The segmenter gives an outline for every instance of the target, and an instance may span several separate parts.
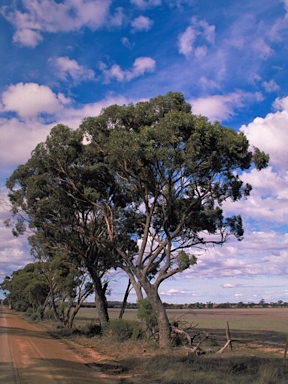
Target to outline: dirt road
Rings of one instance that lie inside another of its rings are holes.
[[[80,346],[76,348],[71,345],[70,346],[58,340],[52,338],[42,329],[21,319],[6,307],[0,304],[0,383],[7,384],[77,384],[81,383],[90,384],[117,384],[125,382],[97,371],[91,368],[102,357],[92,353],[86,353]]]

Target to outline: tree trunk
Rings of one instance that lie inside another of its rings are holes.
[[[92,268],[88,268],[88,270],[92,279],[94,287],[95,293],[95,303],[101,328],[105,327],[109,321],[108,309],[108,305],[106,297],[106,291],[107,285],[106,287],[102,285],[102,283],[101,279],[96,271]]]
[[[131,282],[129,278],[128,283],[123,300],[120,313],[119,315],[119,319],[122,319],[124,314],[127,303],[128,297],[130,292]]]
[[[150,281],[145,280],[142,285],[146,293],[151,305],[155,315],[156,316],[159,329],[159,346],[164,349],[171,348],[171,336],[170,325],[166,310],[162,301],[158,293],[158,288],[149,282]]]

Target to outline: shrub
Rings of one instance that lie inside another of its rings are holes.
[[[41,319],[41,313],[39,312],[35,312],[31,314],[29,318],[30,318],[31,321],[37,321]]]
[[[30,307],[28,308],[27,309],[25,313],[26,315],[30,317],[33,313],[33,309]]]
[[[110,337],[111,337],[117,341],[122,341],[130,339],[136,340],[140,335],[140,331],[141,327],[139,322],[131,320],[119,319],[112,319],[108,324],[104,330],[104,335]]]
[[[146,327],[151,330],[152,329],[157,325],[157,320],[152,308],[151,304],[147,298],[143,299],[138,301],[138,310],[137,317],[143,321],[144,321]]]
[[[87,337],[91,337],[102,334],[101,333],[101,327],[100,325],[93,322],[91,322],[87,324],[81,330]]]
[[[44,318],[51,320],[52,318],[52,321],[55,317],[55,315],[53,309],[49,309],[49,308],[45,310],[44,314]]]

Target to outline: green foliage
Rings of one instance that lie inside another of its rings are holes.
[[[157,324],[157,319],[154,312],[151,304],[148,298],[143,298],[145,299],[138,300],[137,305],[138,303],[138,308],[137,317],[143,321],[148,329],[148,330],[152,330]]]
[[[266,167],[267,167],[269,160],[269,155],[264,152],[259,150],[259,148],[255,147],[254,146],[253,160],[258,171],[259,170],[260,170]]]
[[[45,302],[49,289],[47,282],[39,267],[39,263],[29,263],[24,268],[13,272],[11,276],[12,277],[6,276],[0,287],[6,294],[12,308],[16,310],[25,312],[30,308],[34,312]]]
[[[143,102],[121,106],[113,105],[103,110],[99,116],[86,118],[77,131],[61,124],[54,127],[45,142],[37,145],[27,163],[18,167],[7,181],[12,214],[19,219],[14,227],[15,236],[24,232],[25,226],[20,217],[25,217],[31,230],[36,232],[34,239],[30,239],[35,254],[46,261],[63,260],[59,264],[60,274],[55,276],[58,286],[55,295],[65,303],[75,301],[77,288],[81,287],[81,271],[85,268],[89,273],[96,291],[100,321],[104,324],[108,321],[105,275],[111,268],[121,268],[127,272],[140,299],[145,291],[157,315],[160,332],[160,343],[164,334],[168,346],[169,322],[158,294],[159,286],[163,281],[195,264],[198,250],[211,244],[223,245],[231,234],[241,241],[244,233],[241,216],[225,217],[222,206],[225,201],[230,200],[234,202],[249,196],[252,186],[241,181],[242,173],[254,165],[260,170],[268,165],[269,156],[255,147],[252,152],[246,136],[216,122],[212,123],[205,117],[192,114],[190,104],[186,102],[182,94],[170,92]],[[69,268],[65,271],[65,264],[68,259]],[[85,137],[90,140],[84,144]],[[62,275],[63,283],[59,282]]]
[[[34,321],[39,321],[42,317],[41,312],[37,312],[39,311],[32,313],[29,318],[30,318],[31,321],[36,322]]]
[[[109,322],[105,328],[103,333],[105,336],[113,338],[113,340],[118,341],[122,341],[130,339],[134,340],[138,338],[140,335],[141,325],[137,321],[122,319],[114,319],[109,321]]]
[[[196,264],[197,262],[197,258],[193,255],[191,256],[182,250],[178,253],[177,257],[178,267],[180,272],[181,272],[187,269],[191,266]]]

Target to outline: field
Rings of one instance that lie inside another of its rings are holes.
[[[177,310],[169,309],[167,311],[170,321],[177,320],[183,321],[190,323],[198,324],[197,328],[220,329],[225,329],[228,320],[231,329],[247,331],[247,330],[262,331],[274,331],[288,334],[288,308],[250,308],[248,309],[198,309],[194,310],[176,309]],[[96,308],[81,308],[76,318],[76,322],[78,324],[95,319],[96,313]],[[124,318],[129,319],[137,319],[137,311],[133,309],[129,309],[125,311]],[[111,319],[119,317],[119,309],[109,309],[109,315]]]
[[[226,338],[226,327],[228,322],[232,339],[234,340],[233,345],[235,350],[244,348],[244,347],[268,353],[274,353],[279,356],[283,356],[285,346],[288,335],[288,308],[253,308],[249,309],[212,309],[180,310],[167,310],[170,321],[172,322],[176,320],[183,326],[192,326],[190,333],[194,334],[202,331],[208,332],[210,341],[214,340],[216,344],[220,346],[225,344]],[[92,308],[82,308],[76,318],[76,326],[82,326],[95,319],[96,310]],[[137,311],[133,309],[127,309],[123,318],[131,320],[137,319]],[[109,314],[111,319],[119,317],[119,309],[110,309]]]
[[[178,320],[180,324],[192,325],[191,334],[195,334],[205,330],[209,334],[209,338],[200,347],[213,353],[200,356],[191,355],[184,347],[175,349],[167,354],[162,352],[156,348],[143,342],[124,342],[118,343],[111,339],[93,338],[82,342],[87,346],[96,350],[102,354],[108,356],[136,376],[141,375],[140,383],[186,384],[190,383],[205,384],[243,384],[249,382],[256,384],[281,384],[288,383],[288,361],[284,362],[284,353],[288,332],[288,308],[253,308],[249,309],[210,309],[184,310],[167,310],[170,321]],[[88,323],[95,321],[96,310],[92,308],[82,308],[76,319],[76,325],[81,327]],[[232,340],[232,352],[228,347],[222,354],[214,354],[224,346],[226,339],[226,327],[228,321]],[[126,310],[124,319],[137,319],[137,310]],[[111,309],[109,313],[111,319],[118,317],[119,310]],[[136,378],[133,382],[137,382]]]

